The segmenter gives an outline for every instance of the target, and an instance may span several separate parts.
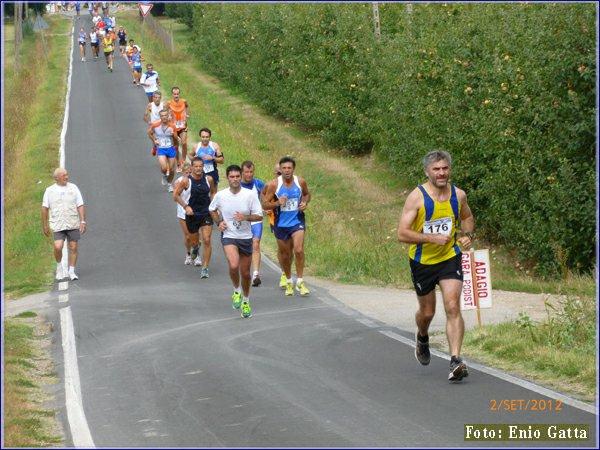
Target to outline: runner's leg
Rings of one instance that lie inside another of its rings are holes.
[[[304,236],[305,234],[304,230],[298,230],[292,234],[293,248],[293,252],[295,260],[296,272],[298,278],[303,278],[303,274],[305,258],[304,247]],[[291,267],[291,260],[290,265]]]
[[[201,236],[202,234],[203,252],[203,267],[208,268],[212,253],[211,237],[212,233],[212,225],[208,225],[200,228]]]
[[[223,245],[224,252],[228,262],[229,272],[230,278],[235,289],[239,289],[240,285],[240,255],[237,246],[233,245]]]
[[[460,309],[460,295],[462,288],[462,281],[454,279],[441,279],[439,283],[443,298],[447,321],[446,322],[446,332],[449,345],[450,354],[454,356],[459,356],[461,349],[464,333],[464,321]]]

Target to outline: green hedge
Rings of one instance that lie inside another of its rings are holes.
[[[166,12],[180,18],[192,28],[192,52],[200,58],[206,70],[252,98],[266,110],[320,134],[327,143],[354,155],[374,152],[386,158],[409,185],[422,181],[421,156],[433,148],[447,148],[455,157],[454,181],[467,191],[481,235],[493,243],[505,244],[542,276],[564,275],[568,270],[591,271],[595,264],[595,6],[591,4],[415,4],[410,13],[404,4],[380,3],[382,41],[374,40],[371,4],[346,4],[199,4]]]

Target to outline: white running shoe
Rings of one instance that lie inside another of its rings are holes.
[[[191,265],[192,263],[192,259],[190,254],[187,254],[185,260],[184,264],[187,265]]]
[[[199,255],[195,258],[194,262],[194,266],[200,266],[202,265],[202,261],[200,255]]]
[[[64,270],[62,265],[58,265],[56,271],[56,280],[60,280],[59,281],[65,278]]]
[[[69,276],[70,280],[78,280],[78,278],[77,274],[73,271],[71,272],[69,272]]]
[[[164,187],[165,186],[168,184],[168,179],[166,174],[162,174],[162,178],[161,183]]]
[[[172,183],[168,183],[168,186],[167,191],[170,193],[172,193],[174,190]]]

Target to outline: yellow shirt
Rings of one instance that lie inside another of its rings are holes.
[[[113,46],[113,42],[114,42],[111,36],[109,35],[103,38],[102,39],[102,43],[104,48],[104,52],[109,52],[114,50]]]
[[[409,248],[409,258],[424,265],[430,265],[439,263],[448,260],[462,252],[456,242],[456,233],[460,216],[460,204],[457,197],[455,185],[451,185],[451,194],[448,200],[441,202],[435,201],[426,191],[422,185],[417,187],[421,190],[424,200],[424,204],[419,208],[416,219],[413,223],[412,228],[416,232],[428,234],[443,234],[453,237],[447,244],[443,246],[431,243],[411,244]]]

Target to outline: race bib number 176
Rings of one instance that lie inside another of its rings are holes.
[[[448,236],[450,235],[452,228],[452,217],[446,217],[429,221],[425,221],[423,228],[423,234],[440,234]]]

